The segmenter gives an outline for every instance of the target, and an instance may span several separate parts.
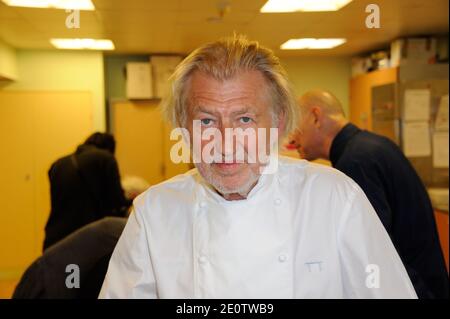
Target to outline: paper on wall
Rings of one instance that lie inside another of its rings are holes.
[[[407,89],[404,93],[404,121],[425,121],[429,120],[430,114],[430,101],[431,95],[429,89]]]
[[[449,135],[448,131],[446,132],[435,132],[433,135],[433,166],[437,168],[449,168]]]
[[[128,62],[126,65],[126,72],[127,76],[126,83],[126,92],[127,98],[132,99],[148,99],[152,98],[152,86],[151,67],[150,63],[136,62]]]
[[[430,134],[428,122],[404,122],[403,127],[403,148],[404,154],[408,157],[412,157],[431,156]]]
[[[440,131],[448,131],[449,127],[449,96],[448,94],[441,97],[435,123],[435,130]]]

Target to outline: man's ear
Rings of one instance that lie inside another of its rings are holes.
[[[279,134],[280,136],[283,135],[286,129],[286,117],[285,112],[281,112],[278,117],[278,131],[280,132]]]
[[[323,114],[323,113],[320,107],[314,106],[311,108],[311,112],[313,116],[314,125],[316,128],[320,128],[322,120]]]

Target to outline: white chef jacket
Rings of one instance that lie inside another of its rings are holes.
[[[135,199],[133,211],[113,253],[99,298],[418,298],[405,269],[388,235],[363,191],[351,179],[335,169],[301,160],[280,157],[277,173],[262,176],[245,200],[227,201],[210,187],[195,169],[152,187]]]

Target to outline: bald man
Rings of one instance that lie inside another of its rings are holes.
[[[414,169],[397,145],[387,138],[360,129],[346,120],[341,104],[332,93],[320,90],[314,90],[307,93],[300,98],[301,119],[298,128],[292,136],[292,142],[296,147],[301,157],[308,160],[323,159],[330,160],[333,166],[353,179],[364,191],[389,234],[408,272],[419,298],[449,298],[449,280],[439,240],[432,206],[426,190]]]

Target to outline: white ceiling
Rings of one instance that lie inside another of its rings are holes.
[[[68,14],[64,10],[9,7],[0,2],[0,39],[17,48],[52,48],[49,42],[49,38],[108,38],[114,41],[118,53],[187,53],[201,44],[236,32],[244,34],[275,50],[279,56],[325,55],[332,56],[354,55],[384,46],[397,37],[415,35],[448,33],[449,23],[448,18],[449,0],[355,0],[338,12],[311,12],[264,14],[258,12],[266,0],[229,0],[231,11],[219,22],[207,22],[208,18],[218,16],[217,4],[225,0],[93,0],[96,11],[81,11],[80,29],[67,29],[64,23]],[[349,39],[346,44],[331,50],[308,50],[282,51],[277,48],[288,39],[302,37],[343,37]],[[366,14],[365,9],[369,3],[378,3],[381,13],[381,29],[366,29],[365,24]]]

